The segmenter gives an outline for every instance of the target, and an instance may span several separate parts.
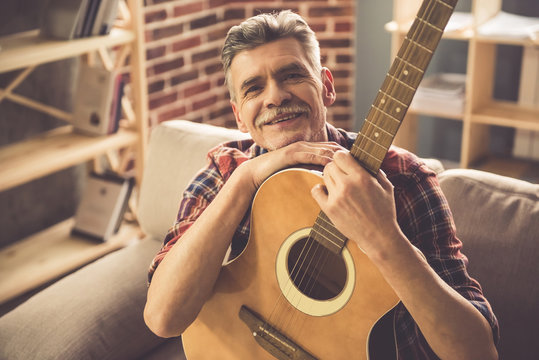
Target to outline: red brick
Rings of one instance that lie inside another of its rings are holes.
[[[148,92],[149,94],[158,92],[163,90],[164,88],[164,80],[160,80],[148,84]]]
[[[174,15],[175,17],[179,16],[186,15],[201,11],[203,10],[203,4],[200,0],[199,2],[196,2],[178,6],[174,7]]]
[[[311,7],[308,12],[309,17],[325,17],[346,16],[353,16],[354,12],[352,7],[346,6],[327,6],[323,7]]]
[[[201,42],[200,36],[197,36],[181,40],[176,42],[172,44],[172,48],[174,52],[175,52],[179,51],[198,46],[202,43]]]
[[[218,48],[215,48],[201,52],[196,53],[192,55],[192,62],[195,63],[201,61],[206,60],[220,56],[220,49]]]
[[[338,32],[350,32],[353,30],[353,26],[352,23],[348,22],[337,22],[335,25],[335,31]]]
[[[184,97],[187,98],[197,94],[199,94],[207,91],[210,90],[211,86],[209,82],[203,82],[205,83],[200,83],[189,87],[184,90]]]
[[[207,107],[213,104],[217,101],[217,96],[215,95],[213,96],[211,96],[202,100],[197,101],[193,102],[192,106],[193,110],[198,110],[202,108]]]
[[[190,29],[192,30],[201,28],[216,24],[218,21],[217,16],[216,14],[212,14],[194,20],[190,22]]]
[[[182,83],[188,81],[192,80],[197,79],[199,75],[198,70],[194,69],[196,70],[191,70],[172,77],[171,77],[170,81],[172,86],[174,86]]]
[[[177,119],[181,119],[186,113],[186,108],[185,106],[182,106],[175,108],[163,112],[158,115],[158,122],[160,123],[164,121]]]
[[[240,19],[244,19],[246,18],[246,14],[245,9],[239,8],[233,8],[231,9],[226,9],[225,12],[224,16],[224,20]]]
[[[149,60],[164,56],[166,52],[166,46],[159,46],[159,47],[148,49],[146,51],[146,59]]]
[[[156,74],[160,74],[168,71],[175,70],[184,66],[185,62],[183,58],[184,57],[180,58],[179,58],[164,62],[157,64],[153,66],[154,72]]]
[[[149,106],[150,110],[156,109],[157,108],[174,102],[177,101],[178,97],[177,91],[173,93],[169,94],[160,96],[150,100],[149,102]]]
[[[168,37],[175,36],[183,33],[183,24],[175,24],[177,25],[173,25],[165,27],[154,29],[152,32],[152,36],[153,40],[157,40],[162,39]]]
[[[352,43],[350,39],[342,39],[335,38],[337,39],[319,39],[320,47],[323,48],[347,48],[352,46]]]
[[[145,23],[151,23],[153,22],[165,20],[167,18],[167,14],[165,10],[161,10],[157,11],[150,11],[145,13],[144,15],[145,19]]]

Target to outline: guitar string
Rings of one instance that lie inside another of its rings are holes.
[[[418,25],[415,30],[416,33],[412,35],[410,39],[406,36],[405,40],[407,39],[410,43],[414,44],[418,44],[415,40],[411,40],[417,38],[418,32],[420,36],[426,28],[423,21],[418,21]],[[309,236],[302,250],[298,259],[294,265],[292,272],[293,273],[297,266],[301,257],[308,245],[306,244],[310,242],[309,249],[311,249],[313,245],[316,241]],[[428,15],[425,17],[431,17],[435,7],[435,3],[439,0],[433,0],[428,2],[424,11]],[[270,315],[267,322],[265,320],[263,327],[266,328],[269,326],[269,319],[274,317],[275,310],[279,302],[282,302],[283,294],[281,293],[278,298]],[[404,51],[402,58],[407,58],[410,56],[411,46],[408,46]],[[399,62],[396,66],[395,73],[397,73],[402,70],[402,62]],[[294,282],[289,281],[289,287],[293,286]],[[388,87],[396,80],[391,79]],[[418,15],[415,20],[421,20]],[[409,60],[406,60],[405,63],[409,63]],[[289,288],[288,293],[292,290]],[[296,313],[292,312],[292,316]],[[321,246],[319,243],[317,247]],[[301,262],[304,263],[304,260]],[[284,303],[286,304],[286,300]]]

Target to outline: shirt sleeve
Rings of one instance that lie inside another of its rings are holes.
[[[407,181],[395,187],[395,195],[397,206],[397,216],[400,227],[411,242],[422,251],[430,265],[442,279],[479,310],[489,323],[492,329],[494,340],[497,344],[499,337],[499,330],[498,323],[489,303],[483,294],[479,283],[469,276],[466,268],[468,260],[461,252],[462,244],[456,235],[456,229],[448,203],[440,187],[435,173],[421,165]],[[403,305],[396,312],[398,344],[402,358],[421,358],[435,356],[420,332],[417,326]]]

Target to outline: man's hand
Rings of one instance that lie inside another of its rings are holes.
[[[251,179],[253,188],[255,192],[267,178],[274,173],[282,169],[292,166],[302,164],[318,165],[324,167],[333,160],[333,156],[336,152],[345,149],[335,142],[313,142],[299,141],[270,152],[243,163],[238,169],[242,176],[246,176]]]
[[[393,236],[387,236],[387,231],[399,232],[396,216],[393,186],[381,170],[376,178],[369,174],[353,157],[348,151],[338,151],[333,155],[333,160],[325,166],[323,176],[325,185],[317,185],[312,190],[312,195],[326,215],[330,218],[336,227],[349,239],[353,241],[368,254],[375,249],[382,250],[384,239],[400,238]],[[379,236],[385,232],[386,236]]]

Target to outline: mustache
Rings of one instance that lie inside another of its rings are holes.
[[[256,117],[255,122],[255,127],[260,127],[266,123],[270,122],[276,117],[282,114],[291,113],[305,113],[310,114],[310,106],[303,102],[293,104],[289,104],[277,107],[272,108],[265,111]]]

